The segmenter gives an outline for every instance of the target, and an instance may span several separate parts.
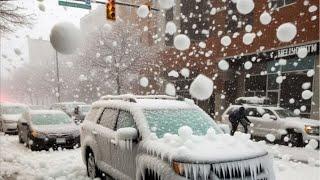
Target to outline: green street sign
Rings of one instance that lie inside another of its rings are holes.
[[[69,1],[65,1],[59,0],[58,4],[62,6],[65,6],[78,8],[87,9],[91,9],[91,4],[89,3],[85,3],[87,4],[73,2]]]

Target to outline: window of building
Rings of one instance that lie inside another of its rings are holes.
[[[117,123],[117,129],[128,127],[133,127],[135,126],[134,121],[132,114],[128,113],[130,112],[120,110]]]
[[[196,42],[204,40],[207,38],[207,33],[203,33],[209,31],[209,27],[213,24],[210,21],[210,11],[211,9],[209,0],[202,0],[198,2],[194,0],[181,0],[181,10],[182,18],[180,18],[181,30],[181,32],[187,35],[192,41],[196,41]],[[195,24],[197,28],[193,28],[194,24]]]
[[[243,26],[249,25],[253,25],[253,12],[249,13],[250,14],[244,15],[239,13],[236,7],[236,3],[232,2],[233,1],[228,1],[227,15],[226,20],[227,30],[232,33],[243,31]]]
[[[247,78],[245,81],[246,96],[256,96],[260,97],[262,96],[266,96],[266,88],[267,76],[263,75],[256,75],[254,76],[250,76],[250,78]]]
[[[174,36],[167,33],[165,35],[165,45],[168,46],[173,46]],[[166,23],[165,24],[170,21],[173,21],[174,16],[173,9],[172,7],[171,9],[167,10],[165,14],[166,19]]]
[[[283,7],[294,3],[298,0],[271,0],[272,6],[274,8],[278,8]]]
[[[114,129],[116,121],[118,114],[118,110],[106,108],[102,113],[102,114],[98,122],[98,124],[99,124],[110,129]]]

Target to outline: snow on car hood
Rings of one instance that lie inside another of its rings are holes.
[[[172,160],[179,162],[202,163],[212,163],[232,161],[242,160],[249,159],[266,155],[267,153],[264,149],[254,142],[250,140],[250,136],[246,134],[238,133],[233,137],[228,134],[215,134],[214,129],[209,129],[205,136],[196,136],[189,133],[179,133],[179,135],[167,134],[162,138],[158,139],[155,134],[151,134],[150,138],[145,141],[142,146],[147,152],[152,154],[161,156],[161,158],[167,158],[171,161]]]
[[[283,119],[285,124],[287,124],[287,126],[291,126],[300,127],[304,128],[305,125],[318,126],[320,126],[320,121],[311,119],[304,118],[298,117],[288,117]]]
[[[80,130],[78,126],[75,124],[71,123],[71,124],[52,125],[33,125],[33,130],[47,134],[59,135],[63,134],[67,134],[78,135],[80,134]]]
[[[2,113],[1,118],[8,121],[18,121],[20,119],[21,115],[22,114],[3,114]]]

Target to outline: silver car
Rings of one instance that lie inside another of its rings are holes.
[[[23,113],[27,110],[27,106],[23,104],[13,103],[3,103],[1,104],[0,105],[0,131],[2,131],[6,133],[17,133],[17,123],[22,114]]]
[[[291,111],[280,107],[260,105],[246,104],[244,105],[230,105],[222,115],[222,123],[231,125],[228,118],[230,113],[234,110],[242,106],[246,109],[246,115],[250,121],[255,125],[249,128],[252,135],[260,137],[266,137],[270,135],[284,144],[295,146],[302,146],[308,142],[313,139],[319,142],[320,140],[319,134],[320,130],[320,122],[317,120],[303,118],[295,114]],[[241,125],[239,130],[241,131]]]
[[[190,179],[194,180],[209,179],[245,179],[268,180],[274,179],[272,161],[266,151],[247,139],[242,141],[240,136],[236,139],[228,134],[224,134],[218,125],[201,109],[189,100],[166,96],[141,96],[124,95],[120,96],[106,96],[93,104],[81,127],[81,141],[82,157],[87,169],[87,173],[90,178],[102,177],[103,179],[140,180],[177,180]]]

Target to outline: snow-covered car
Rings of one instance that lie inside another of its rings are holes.
[[[320,139],[319,134],[319,130],[320,122],[316,120],[303,118],[289,110],[279,107],[259,105],[251,105],[246,104],[242,105],[230,105],[222,115],[222,122],[231,126],[228,118],[230,113],[241,106],[245,107],[246,111],[246,115],[253,125],[250,129],[250,131],[253,136],[263,137],[271,137],[271,140],[278,140],[285,144],[290,144],[293,146],[301,146],[308,142],[312,139],[319,141]]]
[[[82,157],[87,169],[87,173],[90,178],[100,177],[113,179],[130,180],[134,179],[139,180],[156,180],[211,179],[241,179],[270,180],[274,179],[272,160],[266,151],[250,140],[246,134],[239,133],[234,137],[224,134],[212,118],[190,100],[166,96],[143,96],[122,95],[118,96],[105,96],[93,104],[81,127],[81,143]]]
[[[74,113],[74,118],[75,122],[77,122],[82,123],[85,118],[85,117],[88,113],[91,107],[91,105],[79,105],[75,108]]]
[[[27,106],[23,104],[13,103],[3,103],[1,104],[0,105],[0,131],[2,131],[6,133],[17,133],[17,123],[22,113],[23,113],[27,110]]]
[[[50,107],[50,109],[55,110],[61,110],[68,114],[70,117],[74,115],[74,109],[79,105],[87,105],[83,102],[79,102],[73,101],[75,102],[63,102],[52,104]]]
[[[31,110],[24,113],[21,117],[18,122],[18,135],[20,143],[24,143],[32,150],[39,150],[59,147],[66,148],[72,148],[76,147],[80,145],[80,129],[67,114],[61,111],[57,110]]]

